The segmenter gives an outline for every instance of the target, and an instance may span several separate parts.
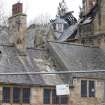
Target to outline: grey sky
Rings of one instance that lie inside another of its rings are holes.
[[[24,11],[27,15],[27,17],[28,23],[40,15],[41,15],[41,14],[50,16],[50,18],[54,18],[57,12],[57,8],[59,4],[60,1],[63,1],[61,0],[20,0],[22,2],[24,3]],[[81,6],[81,4],[82,0],[65,0],[68,8],[68,10],[73,11],[74,11],[74,14],[77,18],[78,16],[79,10],[79,6]],[[11,15],[11,6],[12,4],[18,2],[16,1],[20,1],[19,0],[7,0],[3,0],[3,5],[5,9],[5,10],[4,12],[9,15]]]

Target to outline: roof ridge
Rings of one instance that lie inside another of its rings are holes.
[[[99,47],[91,45],[87,45],[76,43],[71,43],[65,42],[53,41],[47,41],[49,42],[62,44],[72,45],[77,46],[87,47],[94,48],[99,48]]]
[[[30,47],[25,48],[28,49],[37,50],[46,51],[46,49],[44,48],[38,48]],[[13,44],[0,44],[0,46],[4,46],[11,47],[17,47]]]
[[[28,49],[35,50],[46,51],[46,49],[44,48],[38,48],[30,47],[25,48]]]

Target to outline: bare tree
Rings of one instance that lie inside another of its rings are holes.
[[[47,13],[45,14],[40,14],[39,16],[35,17],[31,23],[31,24],[44,25],[49,23],[50,17]]]
[[[8,24],[8,17],[5,12],[4,5],[3,1],[1,0],[0,3],[0,25],[3,26],[7,26]]]
[[[31,22],[30,27],[34,26],[34,30],[33,28],[30,28],[31,32],[30,30],[31,34],[33,30],[33,35],[32,33],[30,37],[34,37],[32,38],[31,39],[35,40],[33,42],[35,43],[33,43],[36,48],[43,48],[44,47],[46,34],[48,30],[50,17],[48,14],[42,15],[44,14],[42,14],[38,16]]]

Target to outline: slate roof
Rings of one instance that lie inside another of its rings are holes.
[[[27,28],[26,37],[25,35],[26,40],[25,38],[26,44],[26,45],[28,48],[33,47],[31,48],[35,47],[35,41],[37,40],[37,36],[40,36],[41,33],[43,33],[42,37],[43,35],[43,40],[45,40],[45,36],[46,37],[48,33],[50,28],[50,24],[42,25],[43,26],[39,25],[31,24],[33,25],[31,25]]]
[[[0,26],[0,44],[3,44],[10,45],[9,40],[8,28],[6,27],[4,27]]]
[[[7,30],[1,30],[0,33],[0,73],[12,73],[29,72],[33,72],[48,71],[52,71],[53,69],[52,67],[48,66],[47,60],[44,59],[44,58],[46,55],[47,51],[43,49],[39,49],[31,48],[26,49],[23,55],[20,53],[19,49],[18,49],[14,46],[9,43],[9,39]],[[47,85],[55,86],[56,84],[63,83],[63,82],[58,75],[40,75],[42,74],[36,75],[31,75],[25,74],[27,75],[0,75],[0,83],[7,83],[5,84],[11,83],[13,84],[36,85],[40,86]],[[50,63],[49,64],[50,66]]]
[[[77,34],[76,33],[77,31],[79,22],[74,24],[73,24],[69,26],[65,29],[64,30],[61,34],[61,32],[58,32],[54,31],[55,37],[56,35],[56,40],[62,42],[67,41],[67,39],[73,36],[74,38]]]
[[[51,47],[56,54],[57,57],[60,58],[60,59],[63,63],[67,69],[68,70],[73,71],[88,70],[104,70],[105,68],[105,51],[103,49],[94,47],[85,47],[81,45],[70,44],[66,43],[53,42],[49,42],[50,47]]]
[[[70,20],[71,23],[73,24],[70,24],[70,26],[65,30],[64,31],[62,35],[61,34],[59,38],[58,41],[62,42],[67,41],[68,38],[70,38],[74,34],[74,36],[73,36],[75,38],[75,37],[77,34],[75,32],[77,31],[78,27],[79,24],[82,24],[85,25],[85,24],[88,24],[91,23],[94,19],[96,15],[97,12],[97,4],[93,7],[90,12],[81,18],[78,22],[75,20],[75,17],[74,17],[71,15],[71,19],[69,15],[63,17],[66,21],[67,19]],[[70,19],[66,18],[69,17]],[[74,23],[72,23],[74,21]],[[74,20],[75,20],[75,21]],[[74,33],[75,33],[75,34]]]
[[[13,73],[17,72],[15,73],[24,72],[33,72],[48,71],[46,68],[45,64],[42,64],[40,63],[44,61],[39,62],[41,61],[38,60],[42,60],[41,55],[42,57],[44,53],[45,55],[45,51],[41,50],[29,49],[27,49],[25,53],[27,54],[23,56],[19,55],[18,51],[19,50],[14,47],[10,46],[5,45],[7,46],[0,46],[0,52],[1,50],[0,59],[0,73]],[[62,82],[59,77],[60,76],[52,75],[45,75],[47,76],[41,75],[0,75],[0,82],[5,83],[13,83],[18,84],[35,85],[54,85],[58,83]]]
[[[64,24],[64,28],[63,32],[55,32],[57,31],[54,32],[57,39],[57,41],[62,41],[60,42],[68,41],[66,40],[72,36],[75,37],[76,33],[74,32],[76,32],[78,27],[77,19],[72,15],[72,12],[68,12],[63,15],[65,16],[57,16],[55,20],[52,20],[50,21],[55,28],[55,26],[54,25],[58,23],[60,24]],[[73,34],[75,33],[75,35]]]
[[[65,13],[63,17],[62,15],[61,18],[62,18],[66,21],[68,21],[66,22],[70,25],[77,23],[77,19],[74,17],[72,13],[74,12],[72,11]]]
[[[97,71],[101,70],[105,70],[105,49],[104,49],[93,47],[86,46],[73,44],[68,43],[54,42],[50,42],[52,41],[48,42],[49,43],[49,47],[53,55],[53,58],[55,55],[55,59],[61,63],[62,65],[62,70],[75,71],[91,71],[95,70]],[[92,73],[71,73],[71,77],[77,77],[94,78],[102,78],[100,79],[104,78],[105,80],[105,72],[96,72]],[[71,80],[64,75],[63,76],[65,81],[68,81]],[[70,73],[69,76],[70,78]]]
[[[58,41],[64,42],[65,41],[74,34],[78,27],[78,23],[75,24],[68,27],[70,28],[68,28],[65,30],[64,30],[63,34],[59,37]]]

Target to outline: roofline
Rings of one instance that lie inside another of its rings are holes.
[[[24,13],[20,13],[22,12],[19,13],[8,18],[8,20],[9,20],[15,17],[20,16],[28,16]]]
[[[25,48],[27,49],[38,50],[42,51],[46,51],[46,49],[44,48],[38,48],[30,47]]]
[[[38,48],[30,47],[26,47],[26,49],[38,50],[45,51],[47,50],[44,48]],[[11,47],[15,47],[15,45],[13,44],[0,44],[0,46],[4,46]]]
[[[52,74],[63,74],[76,73],[94,73],[105,72],[105,70],[90,70],[92,71],[88,70],[83,70],[77,71],[74,70],[70,71],[63,71],[49,72],[16,72],[8,73],[10,72],[5,73],[1,72],[3,73],[0,73],[0,75],[32,75],[45,74],[49,74],[47,75]]]
[[[54,43],[64,44],[77,46],[87,47],[94,48],[100,48],[96,46],[91,46],[83,44],[75,43],[62,42],[58,41],[47,41],[49,44],[49,42]]]
[[[6,82],[0,82],[1,85],[5,85],[9,86],[7,85],[12,86],[21,86],[25,87],[23,86],[32,87],[55,87],[55,85],[51,85],[43,84],[34,84],[22,83],[18,83]]]
[[[16,83],[4,82],[0,82],[1,85],[9,86],[13,87],[11,86],[18,86],[16,87],[22,86],[24,89],[25,86],[29,88],[37,87],[41,87],[44,88],[42,87],[48,88],[46,87],[50,88],[49,87],[55,88],[57,84],[53,85],[45,84],[30,84],[20,83]],[[74,86],[71,85],[68,87],[72,88]],[[64,84],[63,82],[62,84]]]
[[[94,79],[101,80],[105,80],[105,78],[101,77],[97,77],[93,76],[94,77],[86,76],[74,76],[73,79],[77,78],[78,80],[78,78],[87,79]]]

